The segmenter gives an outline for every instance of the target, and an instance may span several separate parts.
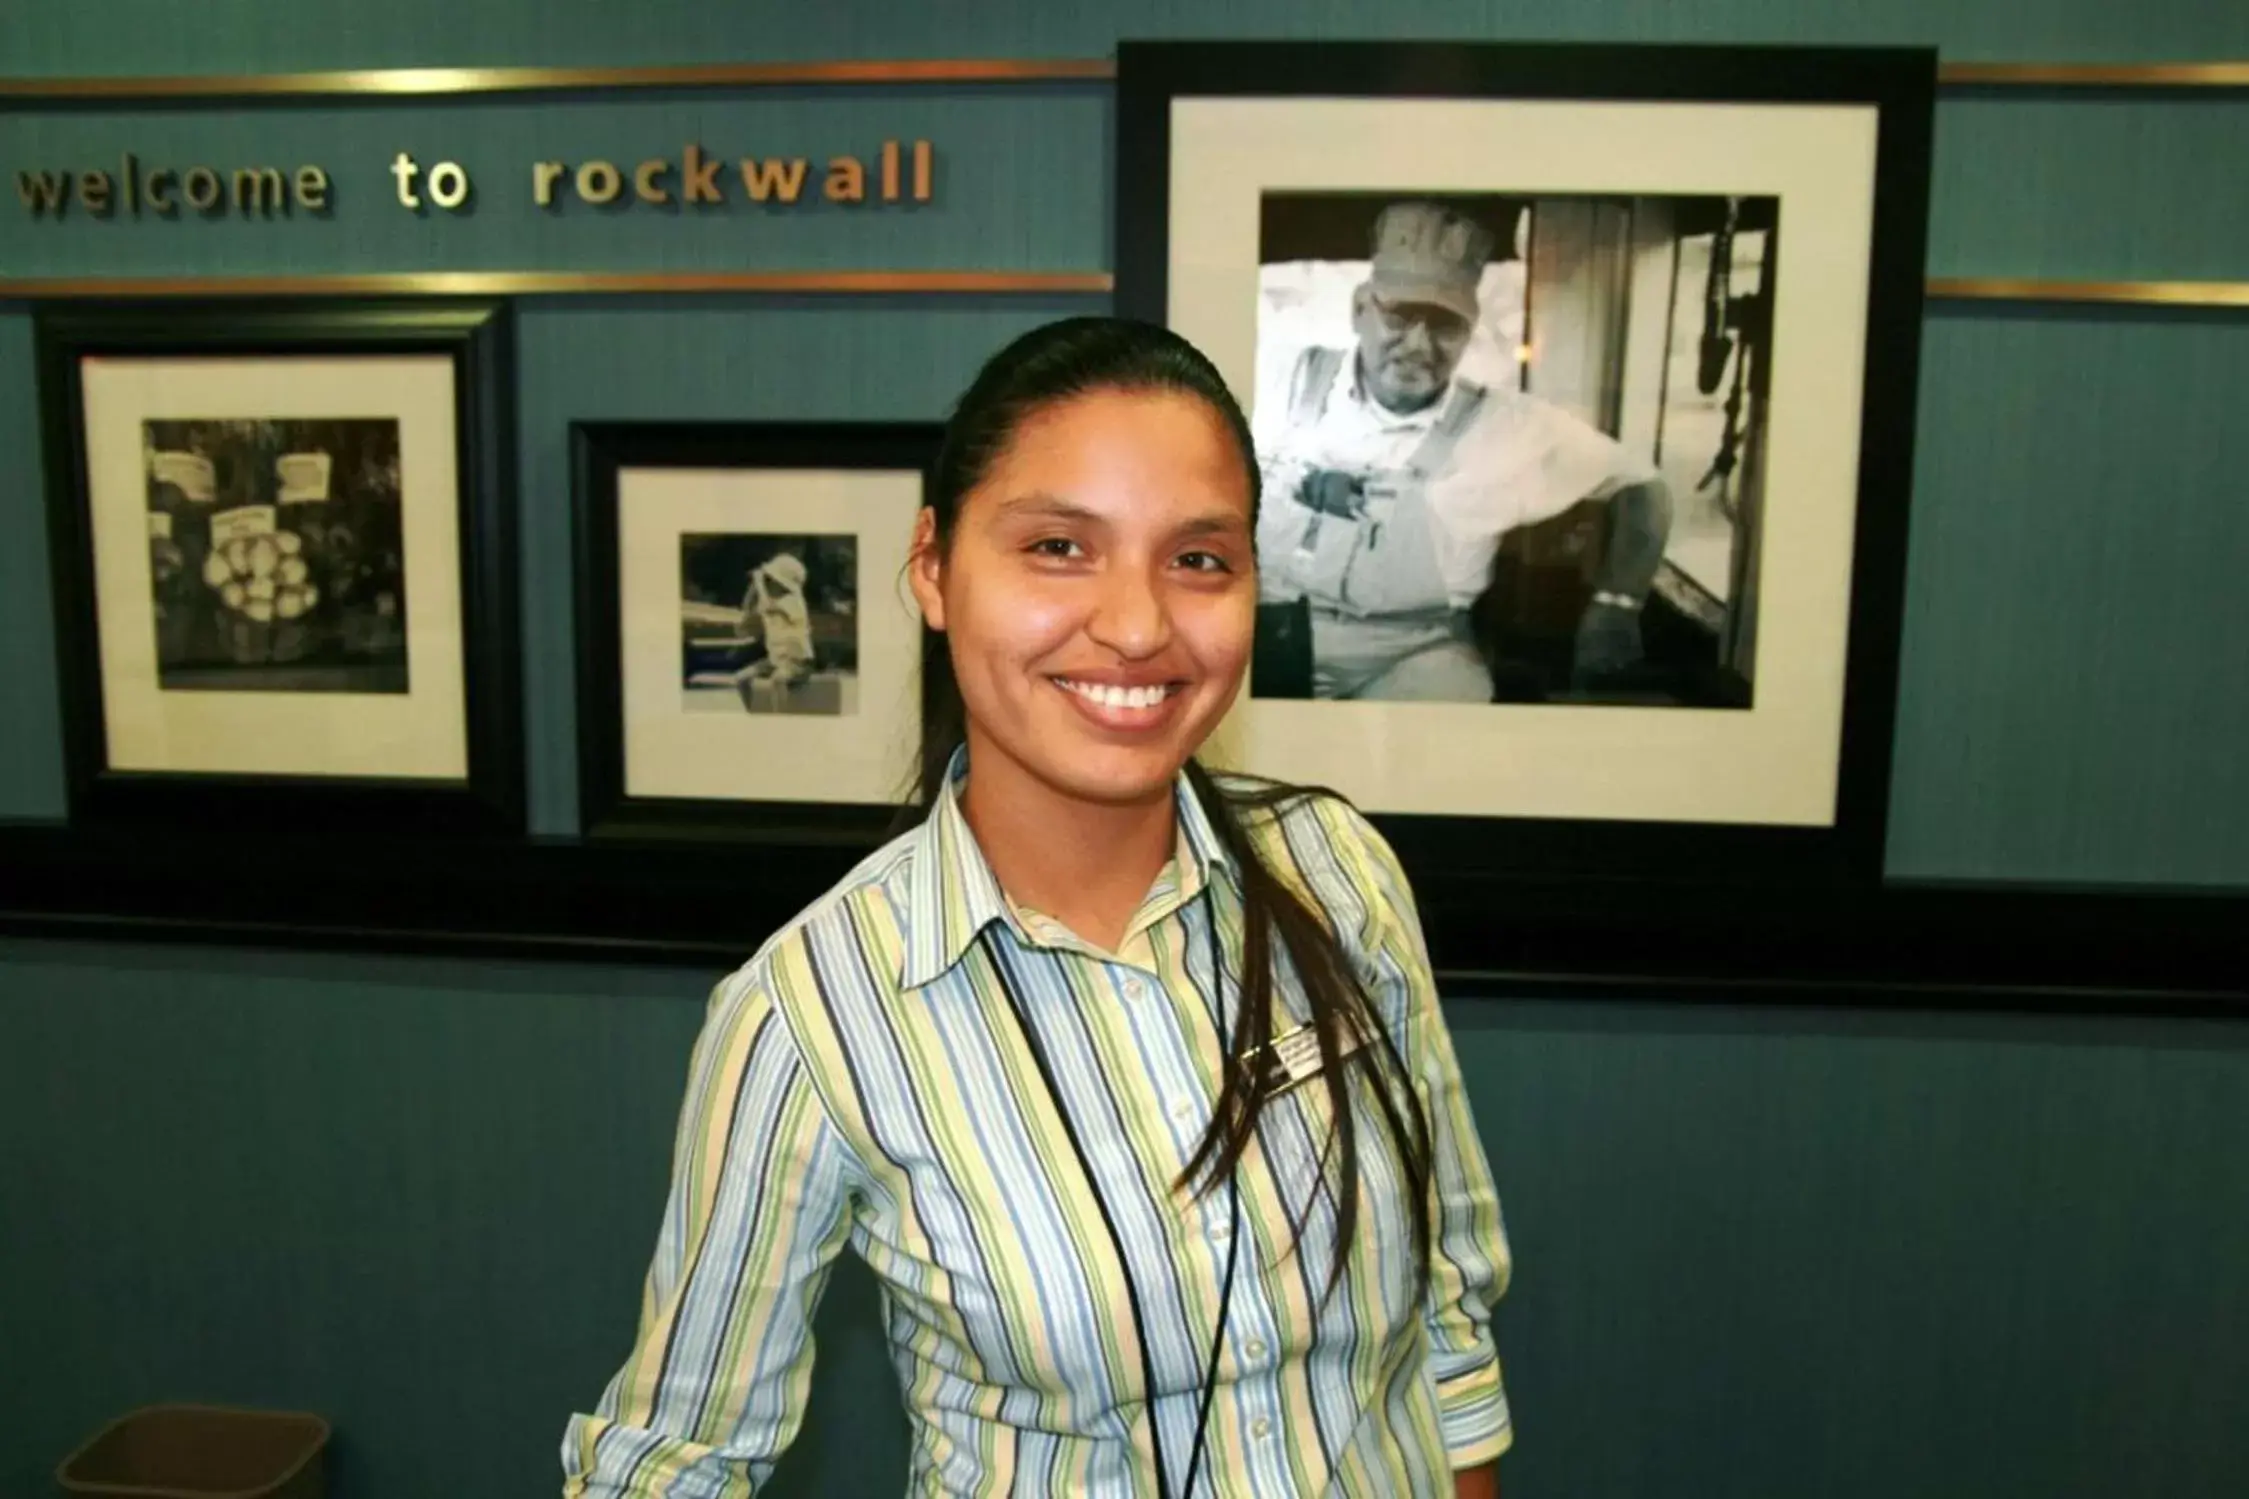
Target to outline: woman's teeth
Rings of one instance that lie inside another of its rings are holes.
[[[1125,686],[1075,682],[1068,679],[1057,679],[1060,685],[1094,703],[1109,708],[1140,709],[1154,706],[1167,697],[1172,689],[1168,685]]]

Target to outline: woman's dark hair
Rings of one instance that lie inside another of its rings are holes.
[[[1268,865],[1251,833],[1295,805],[1333,792],[1231,776],[1224,785],[1192,758],[1185,768],[1190,786],[1240,875],[1244,901],[1244,941],[1237,1022],[1211,1124],[1179,1179],[1206,1193],[1228,1179],[1254,1136],[1263,1106],[1276,1091],[1273,1079],[1243,1061],[1274,1034],[1274,974],[1280,960],[1291,966],[1305,993],[1334,1122],[1320,1158],[1318,1188],[1334,1194],[1336,1244],[1324,1294],[1333,1294],[1358,1225],[1359,1165],[1347,1061],[1355,1035],[1372,1074],[1370,1091],[1402,1161],[1420,1292],[1429,1277],[1431,1154],[1428,1123],[1410,1074],[1329,917]],[[1201,400],[1225,420],[1247,471],[1253,521],[1259,497],[1259,472],[1249,425],[1218,371],[1201,352],[1174,332],[1142,321],[1081,316],[1048,324],[1017,338],[989,359],[958,403],[945,431],[929,495],[938,550],[947,549],[961,506],[1029,416],[1096,390],[1176,392]],[[918,767],[920,804],[934,806],[967,728],[965,708],[944,634],[924,625],[922,639],[922,737]],[[1291,1226],[1299,1241],[1312,1203],[1309,1196]]]

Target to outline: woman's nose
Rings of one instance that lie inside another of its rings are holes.
[[[1158,652],[1169,640],[1170,626],[1163,598],[1145,569],[1135,566],[1119,566],[1111,569],[1101,582],[1099,599],[1087,633],[1096,641],[1127,658],[1143,658]]]

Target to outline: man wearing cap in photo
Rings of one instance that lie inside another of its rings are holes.
[[[1435,203],[1391,204],[1376,221],[1369,276],[1352,295],[1356,349],[1312,346],[1288,365],[1285,387],[1260,392],[1254,416],[1266,495],[1257,532],[1265,602],[1306,601],[1310,605],[1314,696],[1336,698],[1483,702],[1492,699],[1491,671],[1474,643],[1467,612],[1488,582],[1504,535],[1593,499],[1606,500],[1610,519],[1593,595],[1576,633],[1574,671],[1580,684],[1631,666],[1642,657],[1638,612],[1660,564],[1670,524],[1671,498],[1653,467],[1575,416],[1519,390],[1489,387],[1455,376],[1479,315],[1478,285],[1495,243],[1484,225]]]

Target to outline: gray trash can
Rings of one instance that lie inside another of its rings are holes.
[[[164,1403],[138,1409],[113,1422],[63,1462],[56,1472],[62,1494],[73,1496],[133,1496],[137,1499],[323,1499],[322,1459],[330,1433],[328,1422],[313,1414]]]

